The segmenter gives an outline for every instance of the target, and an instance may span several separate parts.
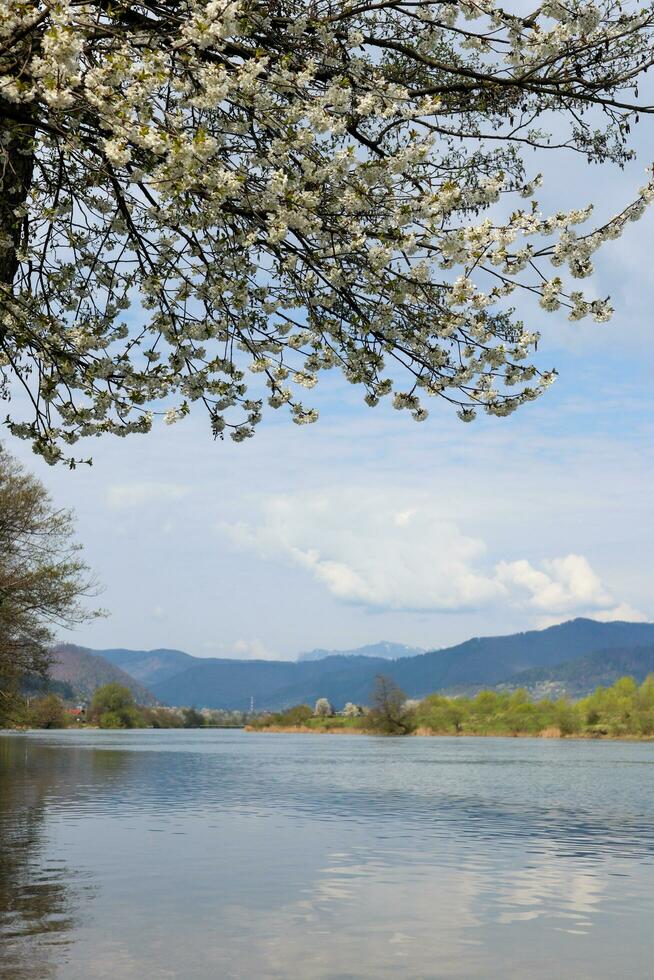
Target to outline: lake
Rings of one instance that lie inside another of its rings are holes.
[[[5,980],[98,978],[102,980],[204,980],[424,978],[576,980],[641,980],[651,975],[654,946],[654,743],[484,738],[387,738],[207,731],[75,731],[11,734],[0,736],[0,976]]]

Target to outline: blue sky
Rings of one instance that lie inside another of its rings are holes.
[[[173,427],[158,425],[152,435],[94,441],[82,451],[93,455],[94,465],[72,471],[44,466],[23,443],[5,437],[5,446],[41,477],[59,505],[74,507],[86,558],[105,587],[101,602],[112,614],[66,638],[93,647],[179,647],[199,656],[292,657],[314,646],[344,648],[385,639],[426,647],[444,646],[471,636],[528,629],[577,616],[654,619],[650,566],[654,545],[651,498],[654,473],[653,348],[652,341],[654,214],[650,212],[598,256],[593,286],[599,296],[610,292],[616,312],[611,324],[575,323],[525,304],[518,308],[530,325],[542,331],[539,365],[559,369],[560,378],[545,396],[507,419],[486,419],[464,426],[444,403],[432,402],[428,421],[418,424],[387,406],[367,409],[358,391],[333,374],[310,394],[322,417],[315,426],[296,427],[283,412],[270,413],[254,439],[240,445],[212,441],[208,421],[201,409]],[[552,207],[580,206],[594,200],[598,218],[609,216],[629,201],[644,178],[646,154],[624,172],[589,167],[573,158],[550,158],[541,202]]]

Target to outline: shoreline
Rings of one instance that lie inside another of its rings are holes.
[[[567,741],[601,741],[654,742],[654,735],[618,735],[583,733],[564,735],[559,731],[555,732],[550,728],[538,733],[515,733],[435,732],[423,728],[404,735],[391,735],[370,730],[339,727],[327,727],[317,728],[306,726],[292,726],[274,725],[263,727],[245,725],[243,731],[251,733],[337,735],[364,735],[378,737],[388,737],[403,738],[410,737],[443,738],[488,738],[529,739]]]
[[[392,734],[367,729],[343,727],[323,727],[271,725],[264,727],[246,725],[238,728],[224,728],[215,726],[205,730],[218,731],[224,730],[268,734],[293,734],[334,735],[341,736],[348,735],[384,738],[482,738],[529,739],[563,741],[610,741],[643,743],[654,742],[654,735],[617,735],[594,733],[580,733],[564,735],[558,730],[546,729],[538,733],[436,732],[423,727],[406,734]],[[109,732],[113,733],[158,732],[200,731],[204,729],[138,729],[102,729],[98,726],[73,726],[62,729],[55,729],[19,727],[0,729],[0,736],[60,732]]]

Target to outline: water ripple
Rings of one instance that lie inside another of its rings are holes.
[[[556,977],[639,980],[647,975],[653,950],[649,924],[654,909],[654,745],[499,739],[387,739],[206,732],[88,732],[24,734],[0,738],[0,975],[23,980],[88,977],[202,980],[215,977],[326,980],[382,977],[551,978],[544,950],[556,956]]]

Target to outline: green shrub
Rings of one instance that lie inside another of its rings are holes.
[[[98,688],[94,694],[89,713],[91,719],[97,721],[101,728],[132,728],[142,726],[146,721],[137,709],[132,692],[126,687],[115,683],[111,683]]]
[[[60,698],[53,694],[49,694],[33,701],[29,706],[27,714],[28,724],[32,727],[46,729],[58,729],[65,728],[67,724],[67,718],[63,703]]]

